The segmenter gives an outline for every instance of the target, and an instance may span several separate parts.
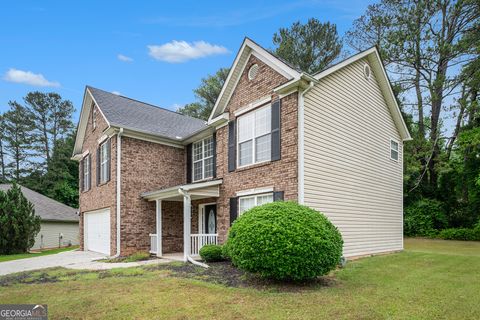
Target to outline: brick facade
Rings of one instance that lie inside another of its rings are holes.
[[[91,156],[91,189],[85,192],[81,191],[81,182],[79,193],[79,203],[80,221],[79,225],[80,245],[82,251],[84,248],[84,216],[85,212],[101,209],[109,208],[110,212],[110,224],[111,234],[110,241],[111,255],[115,254],[116,250],[116,172],[115,168],[116,158],[116,140],[114,136],[111,140],[111,158],[112,162],[111,169],[111,177],[110,181],[102,185],[96,186],[97,176],[97,162],[96,155],[99,145],[98,141],[104,134],[104,130],[108,129],[108,124],[100,112],[96,112],[96,128],[93,129],[92,119],[93,109],[89,116],[82,151],[84,152],[88,151]],[[80,169],[81,161],[78,165]]]
[[[141,198],[142,193],[184,184],[186,180],[185,166],[185,149],[178,148],[131,138],[122,137],[121,210],[121,249],[122,255],[127,255],[137,251],[148,251],[150,246],[149,233],[155,233],[156,206],[154,201],[149,202]],[[183,209],[177,209],[176,203],[170,204],[166,201],[162,208],[166,214],[162,219],[165,238],[165,253],[176,249],[167,245],[179,236],[183,239]]]
[[[186,183],[186,153],[184,149],[131,138],[123,136],[122,138],[121,171],[121,256],[127,255],[139,251],[148,251],[150,247],[149,233],[155,233],[155,201],[148,202],[140,197],[142,193]],[[217,230],[220,242],[224,242],[230,225],[229,198],[235,196],[238,191],[254,188],[273,187],[275,191],[284,191],[285,200],[297,200],[297,150],[298,132],[297,115],[298,97],[296,92],[281,99],[281,160],[259,164],[228,172],[228,126],[218,129],[216,134],[217,178],[223,179],[223,183],[220,187],[220,197],[192,201],[191,233],[198,233],[198,204],[217,203]],[[92,155],[92,190],[80,194],[80,211],[83,217],[83,212],[103,208],[110,208],[111,218],[111,255],[116,253],[116,214],[115,210],[116,182],[115,170],[116,158],[116,136],[112,137],[111,159],[111,181],[102,186],[96,186],[96,151],[99,139],[108,125],[99,112],[97,116],[97,128],[93,131],[89,120],[83,150],[89,150]],[[234,119],[234,111],[268,95],[272,95],[272,101],[277,99],[272,90],[288,80],[252,55],[247,64],[227,107],[231,119]],[[162,249],[164,253],[183,251],[183,202],[173,201],[162,201]],[[252,80],[248,79],[248,68],[255,63],[259,66],[258,76]],[[83,219],[80,219],[80,235],[83,240]]]
[[[220,242],[224,242],[230,225],[230,208],[229,199],[236,196],[236,192],[248,189],[266,187],[273,187],[275,191],[284,191],[285,200],[297,200],[298,184],[297,180],[298,128],[298,119],[297,110],[298,106],[297,93],[295,92],[281,99],[281,160],[259,164],[237,169],[233,172],[228,172],[228,126],[223,127],[217,130],[217,177],[223,179],[223,183],[220,187],[220,194],[217,207],[217,227]],[[288,80],[253,55],[248,62],[226,109],[231,120],[235,118],[234,112],[239,109],[263,97],[271,95],[273,101],[278,98],[272,93],[274,89]],[[256,78],[252,80],[247,79],[249,67],[256,63],[260,67]]]

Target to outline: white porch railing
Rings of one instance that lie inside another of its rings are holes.
[[[157,234],[149,234],[150,238],[150,253],[155,254],[157,253]]]
[[[191,240],[190,246],[191,250],[190,256],[198,256],[200,250],[204,245],[211,244],[218,244],[218,234],[191,234],[190,238]],[[150,238],[150,254],[157,254],[157,234],[149,234]]]
[[[198,256],[199,254],[200,249],[205,245],[210,244],[217,244],[218,242],[218,234],[191,234],[191,242],[190,246],[191,250],[191,256]]]

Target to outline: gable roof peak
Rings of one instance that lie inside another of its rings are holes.
[[[209,118],[209,123],[214,118],[222,114],[226,107],[242,73],[251,55],[253,55],[259,59],[280,74],[289,80],[300,77],[301,72],[258,44],[248,37],[245,37],[232,65],[226,80],[213,108]]]

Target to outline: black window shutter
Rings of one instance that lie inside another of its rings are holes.
[[[96,165],[96,184],[97,186],[100,185],[100,168],[101,164],[100,155],[100,151],[101,147],[99,147],[97,148]]]
[[[216,132],[214,132],[212,137],[213,141],[213,169],[213,178],[216,178],[216,159],[217,155],[216,150]]]
[[[111,177],[111,143],[111,139],[109,139],[107,143],[107,155],[108,159],[107,164],[107,177],[106,181],[110,181]]]
[[[271,115],[271,130],[272,128],[271,137],[271,160],[273,161],[280,160],[281,156],[281,137],[280,133],[281,121],[281,100],[277,100],[272,104]]]
[[[186,158],[187,156],[186,164],[187,175],[186,173],[187,184],[192,182],[192,144],[188,144],[190,145],[187,145],[187,153]]]
[[[284,201],[284,191],[276,191],[275,193],[274,191],[273,200],[276,201]]]
[[[92,178],[91,177],[92,173],[91,166],[91,156],[89,153],[88,158],[88,171],[89,169],[88,176],[88,189],[86,190],[90,190],[91,188],[91,182]]]
[[[230,198],[230,226],[231,226],[238,216],[238,197],[234,197]]]
[[[228,171],[230,172],[235,171],[236,167],[236,135],[235,120],[233,120],[229,122],[229,127],[228,148]]]
[[[79,176],[81,192],[85,190],[84,179],[84,163],[85,159],[82,159],[80,162]]]

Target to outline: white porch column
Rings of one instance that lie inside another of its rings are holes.
[[[190,250],[191,222],[191,199],[189,193],[181,189],[179,189],[179,192],[183,195],[184,205],[184,239],[184,260],[186,263],[187,259],[187,258],[190,254]]]
[[[161,257],[162,255],[162,201],[160,200],[156,200],[156,235],[157,235],[156,239],[157,249],[157,254],[156,252],[157,257]]]

